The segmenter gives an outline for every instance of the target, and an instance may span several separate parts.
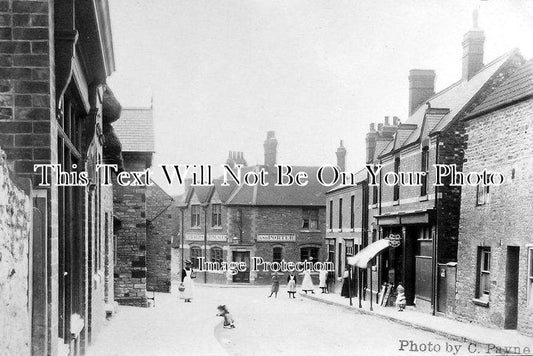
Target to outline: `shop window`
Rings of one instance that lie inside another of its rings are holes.
[[[218,247],[212,247],[210,252],[211,258],[211,262],[216,262],[220,263],[223,262],[223,252],[222,248]]]
[[[317,247],[304,247],[300,249],[300,259],[303,263],[305,260],[310,261],[311,261],[311,257],[314,262],[318,262],[319,252],[319,248]]]
[[[213,205],[212,206],[212,227],[220,227],[222,226],[221,215],[221,204],[215,204]]]
[[[190,251],[190,255],[192,264],[193,264],[193,268],[198,269],[200,265],[200,261],[199,258],[202,257],[202,252],[201,248],[197,247],[192,247]]]
[[[486,300],[488,301],[490,293],[490,282],[491,260],[491,251],[490,247],[478,247],[478,264],[477,279],[478,283],[477,288],[477,293],[476,298]]]
[[[348,263],[348,257],[354,255],[354,241],[352,240],[345,240],[345,265],[349,264]]]
[[[273,256],[272,261],[274,262],[278,262],[278,263],[282,261],[283,256],[282,255],[283,250],[282,247],[274,247],[273,250]]]
[[[332,262],[333,264],[335,261],[335,240],[333,239],[327,239],[326,241],[327,247],[327,251],[328,261]]]
[[[339,200],[339,207],[338,224],[338,228],[341,229],[342,229],[342,210],[343,200],[341,197]]]
[[[350,228],[352,228],[352,230],[355,226],[355,210],[354,212],[355,204],[355,196],[353,195],[351,196],[350,209]]]
[[[192,205],[191,208],[191,227],[196,228],[196,227],[200,227],[200,221],[201,207],[198,205]]]
[[[428,194],[428,185],[429,179],[428,181],[429,167],[429,149],[426,145],[422,150],[421,159],[421,172],[425,172],[427,174],[426,175],[422,177],[422,183],[420,196],[424,196]]]
[[[303,209],[302,229],[307,230],[318,230],[318,217],[319,213],[318,209]]]
[[[393,199],[394,201],[398,201],[400,196],[400,183],[399,180],[395,186],[394,184],[393,191]],[[394,171],[396,174],[397,175],[399,174],[400,166],[400,159],[399,157],[395,159],[394,164]]]
[[[528,298],[527,302],[529,307],[533,307],[533,247],[529,247],[531,248],[528,248],[528,282],[527,280],[528,288]]]
[[[477,195],[476,204],[479,205],[483,205],[487,203],[489,203],[489,186],[483,185],[481,183],[477,185]]]

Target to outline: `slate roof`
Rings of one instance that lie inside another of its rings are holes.
[[[462,79],[443,90],[437,93],[427,100],[432,107],[441,108],[446,108],[450,110],[446,115],[443,115],[439,122],[433,127],[429,134],[434,134],[444,130],[453,123],[460,113],[467,107],[470,102],[485,84],[510,60],[515,56],[519,55],[519,51],[515,49],[503,55],[486,65],[475,75],[469,80]],[[422,132],[422,126],[426,113],[427,107],[425,103],[418,107],[415,111],[404,123],[418,126],[403,143],[400,147],[396,147],[391,143],[381,152],[380,156],[386,155],[397,149],[403,147],[408,146],[416,142],[421,138]]]
[[[354,180],[357,185],[347,185],[339,184],[328,190],[326,194],[332,193],[346,188],[354,188],[358,186],[362,182],[367,179],[367,172],[366,168],[363,168],[355,173],[354,176]]]
[[[265,169],[268,173],[266,177],[267,186],[262,186],[258,184],[251,186],[243,184],[237,187],[227,203],[229,205],[273,206],[325,206],[326,202],[325,197],[326,190],[331,189],[319,183],[317,179],[317,172],[320,167],[300,166],[291,166],[293,174],[303,171],[307,173],[308,177],[308,184],[305,186],[299,186],[295,184],[288,186],[276,186],[275,183],[277,179],[277,171],[274,167],[258,166],[254,166],[255,170]],[[332,175],[331,170],[327,169],[324,172],[324,178],[328,180],[332,180]]]
[[[114,123],[112,125],[122,145],[122,152],[155,152],[155,146],[153,122],[153,108],[123,108],[120,119]]]
[[[518,69],[511,75],[500,85],[481,103],[470,113],[469,117],[475,117],[499,108],[509,105],[527,98],[533,96],[533,59],[531,59]]]

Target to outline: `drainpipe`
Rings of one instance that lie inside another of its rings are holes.
[[[204,215],[204,261],[208,262],[207,261],[207,211],[208,205],[207,203],[203,205]],[[207,269],[205,269],[204,274],[204,284],[208,283],[207,282]]]
[[[433,243],[433,252],[432,275],[432,315],[436,315],[438,294],[437,288],[438,270],[437,266],[438,260],[438,252],[439,230],[439,201],[438,197],[439,187],[435,185],[435,235]],[[435,162],[438,163],[439,161],[439,137],[437,134],[436,143],[436,158]]]

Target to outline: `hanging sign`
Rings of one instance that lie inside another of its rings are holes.
[[[401,235],[397,234],[390,234],[388,237],[389,241],[389,245],[391,248],[395,248],[400,246],[402,238]]]

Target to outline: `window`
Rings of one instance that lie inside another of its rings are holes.
[[[490,199],[489,198],[489,186],[484,186],[486,185],[478,184],[477,187],[477,195],[476,204],[479,205],[483,205],[487,203],[489,203]]]
[[[272,261],[274,262],[278,262],[278,263],[282,261],[282,247],[274,247],[273,250],[273,257]]]
[[[200,215],[201,207],[198,205],[192,205],[191,208],[191,227],[200,227]]]
[[[318,209],[313,208],[315,209],[303,209],[302,229],[307,230],[318,230]]]
[[[213,205],[212,206],[212,227],[220,227],[222,226],[221,215],[221,204],[215,204]]]
[[[301,261],[303,262],[307,260],[307,261],[311,261],[311,259],[316,262],[318,260],[319,254],[319,248],[317,247],[305,247],[301,248],[300,253]]]
[[[479,299],[484,299],[488,300],[490,293],[490,280],[491,258],[491,251],[490,247],[479,247],[478,254],[478,280],[477,293],[476,297]]]
[[[533,307],[533,247],[531,247],[527,249],[527,259],[529,263],[528,262],[527,275],[527,305],[531,307]]]
[[[343,200],[341,197],[339,200],[339,204],[338,227],[340,229],[342,229],[342,210]]]
[[[400,196],[400,183],[399,180],[395,186],[394,184],[393,193],[393,199],[394,201],[398,201]],[[400,159],[399,157],[395,159],[394,164],[394,171],[396,174],[397,175],[399,174],[400,164]]]
[[[333,229],[333,200],[330,200],[329,205],[329,228],[332,229]]]
[[[422,149],[421,162],[421,172],[425,172],[427,174],[426,175],[422,177],[421,196],[424,196],[428,194],[428,183],[429,165],[429,151],[427,146],[426,146]]]
[[[211,250],[210,254],[211,256],[211,262],[216,262],[220,263],[223,262],[223,252],[222,248],[218,247],[212,247]]]
[[[193,265],[193,268],[198,269],[200,265],[200,261],[199,258],[202,257],[202,253],[201,248],[197,247],[192,247],[190,251],[190,255],[191,261]]]
[[[345,265],[349,264],[348,263],[348,257],[354,255],[354,241],[352,240],[345,240]]]
[[[352,228],[352,230],[355,226],[355,214],[354,210],[355,200],[355,196],[352,195],[351,197],[350,208],[350,228]]]
[[[432,236],[431,227],[418,227],[418,237],[417,242],[418,246],[417,251],[417,256],[433,257],[433,241]]]
[[[377,204],[378,202],[378,193],[379,195],[378,185],[374,185],[373,187],[372,185],[372,193],[373,191],[372,198],[372,202],[373,204]]]
[[[327,247],[327,251],[328,261],[334,263],[335,261],[335,240],[333,239],[327,239],[326,242]]]

